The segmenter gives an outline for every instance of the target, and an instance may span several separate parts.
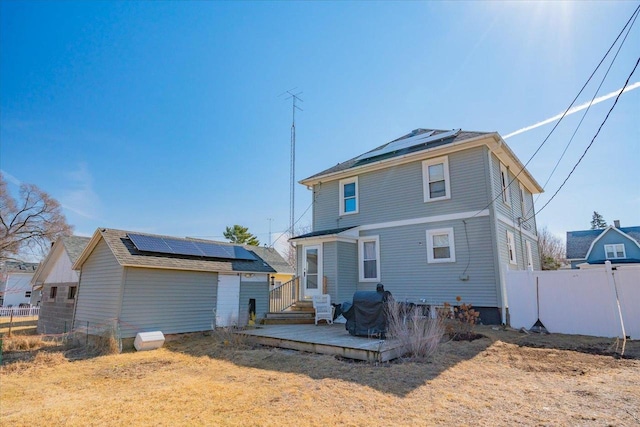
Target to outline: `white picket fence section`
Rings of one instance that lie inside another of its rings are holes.
[[[576,270],[542,271],[509,271],[505,272],[507,296],[510,318],[510,325],[514,328],[523,328],[530,329],[539,319],[550,333],[558,333],[623,338],[623,333],[633,339],[640,339],[640,266],[619,266],[613,269],[608,261],[607,264],[600,267]]]
[[[30,307],[0,307],[0,317],[11,317],[13,314],[13,317],[30,317],[39,316],[40,306],[32,306]]]

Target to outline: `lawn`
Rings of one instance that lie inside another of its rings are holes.
[[[227,336],[196,334],[171,339],[159,350],[78,359],[78,351],[51,347],[36,351],[5,351],[5,360],[0,375],[0,424],[16,426],[87,425],[252,425],[271,426],[294,425],[460,425],[637,425],[640,421],[640,341],[627,342],[626,358],[614,357],[615,341],[610,339],[556,335],[535,335],[478,327],[485,337],[471,342],[452,341],[441,344],[435,356],[426,362],[401,362],[374,364],[342,360],[335,357],[253,346],[245,342],[236,343]]]

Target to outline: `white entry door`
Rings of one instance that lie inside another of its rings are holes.
[[[237,275],[229,275],[219,274],[218,277],[217,300],[216,313],[216,327],[224,327],[238,325],[240,288],[240,277]]]
[[[321,245],[304,246],[303,294],[304,299],[309,299],[316,295],[322,294],[322,262]]]

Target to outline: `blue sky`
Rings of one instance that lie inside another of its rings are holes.
[[[204,236],[220,239],[226,225],[243,224],[267,243],[270,217],[274,237],[288,227],[291,103],[278,95],[295,87],[304,101],[297,117],[297,181],[421,127],[501,132],[502,136],[562,112],[569,105],[639,3],[635,2],[203,2],[0,2],[0,168],[13,191],[19,182],[34,183],[58,199],[77,234],[90,235],[98,226],[181,236]],[[595,209],[609,222],[619,218],[623,225],[640,225],[640,89],[623,94],[596,142],[563,190],[538,216],[538,224],[562,236],[566,230],[587,229]],[[537,206],[541,207],[555,191],[591,139],[613,103],[613,98],[592,107]],[[568,116],[527,168],[543,185],[583,114]],[[600,91],[600,96],[621,88],[640,54],[640,24],[634,26]],[[548,124],[506,140],[522,161],[526,162],[553,126]],[[311,204],[310,193],[300,184],[296,191],[296,218]],[[601,71],[576,103],[590,101],[603,75]],[[310,225],[310,210],[298,224]],[[629,81],[640,82],[640,70]]]

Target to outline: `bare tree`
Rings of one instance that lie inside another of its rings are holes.
[[[538,231],[538,242],[540,253],[542,268],[544,270],[557,270],[565,261],[566,248],[564,241],[550,232],[546,226]]]
[[[61,210],[60,204],[48,194],[32,184],[20,184],[19,195],[17,200],[10,195],[5,180],[0,173],[0,261],[15,259],[28,250],[36,251],[40,254],[46,253],[51,243],[59,237],[72,234],[73,228],[67,224],[66,219]]]
[[[296,247],[290,243],[289,243],[284,251],[285,253],[283,254],[285,259],[292,268],[297,269],[297,254]],[[293,235],[285,233],[282,238],[287,240],[293,237],[302,235],[311,232],[311,225],[300,225],[295,227]]]

